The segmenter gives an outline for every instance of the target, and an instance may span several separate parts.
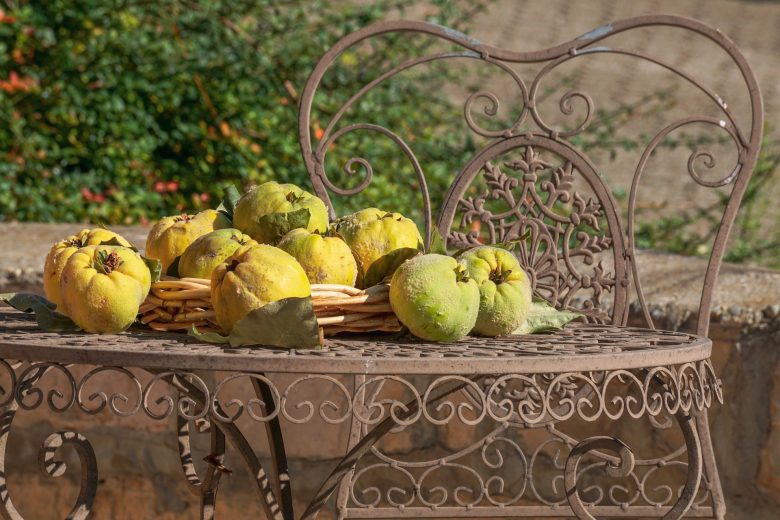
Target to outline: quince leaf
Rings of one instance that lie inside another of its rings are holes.
[[[116,237],[112,237],[111,239],[103,241],[98,245],[103,246],[112,246],[125,247],[130,249],[135,252],[139,252],[138,248],[131,244],[129,247],[121,243]]]
[[[235,324],[229,336],[230,345],[234,347],[249,345],[256,345],[295,349],[319,349],[321,346],[319,328],[310,297],[300,298],[293,297],[271,302],[251,312]]]
[[[5,293],[0,295],[0,300],[20,311],[28,313],[34,312],[36,317],[36,321],[42,330],[49,332],[77,331],[82,330],[68,317],[55,311],[55,304],[42,296],[30,293]]]
[[[307,227],[310,219],[310,211],[306,207],[298,210],[292,211],[285,213],[274,213],[262,216],[257,219],[259,224],[266,229],[268,229],[275,238],[272,243],[276,242],[290,231],[294,229]]]
[[[512,333],[516,335],[523,334],[532,334],[546,331],[562,329],[566,324],[575,319],[583,316],[582,314],[567,310],[559,310],[552,306],[547,301],[535,298],[532,304],[527,318],[523,324]]]
[[[212,332],[202,333],[197,330],[194,324],[188,332],[188,335],[192,336],[202,341],[210,343],[221,344],[229,343],[230,340],[228,336],[224,336],[216,332]]]
[[[239,190],[233,185],[229,185],[225,190],[223,199],[216,211],[224,215],[232,222],[235,208],[236,205],[241,196]]]
[[[502,248],[511,252],[521,243],[527,241],[531,236],[531,230],[529,229],[519,237],[515,239],[506,241],[501,243],[494,244],[494,247]]]
[[[151,278],[152,283],[159,281],[162,273],[162,265],[160,260],[156,259],[149,258],[142,256],[140,257],[146,265],[150,272]]]
[[[180,256],[177,256],[169,266],[165,274],[172,277],[179,278],[179,268]]]
[[[437,226],[433,226],[431,234],[431,237],[427,253],[430,254],[436,254],[447,255],[447,250],[444,238],[442,236]]]

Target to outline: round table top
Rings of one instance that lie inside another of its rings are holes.
[[[569,324],[564,330],[530,335],[489,338],[469,337],[456,343],[433,343],[386,334],[367,336],[343,336],[327,339],[321,350],[295,350],[261,347],[233,347],[205,343],[181,333],[160,333],[137,327],[125,333],[110,335],[42,332],[32,316],[3,306],[0,310],[0,359],[45,362],[166,369],[331,374],[518,374],[629,369],[674,365],[708,359],[711,352],[711,341],[707,338],[686,333],[607,325]]]

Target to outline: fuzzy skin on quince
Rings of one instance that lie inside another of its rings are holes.
[[[493,337],[511,334],[515,330],[526,320],[532,301],[532,290],[530,281],[514,254],[504,249],[490,246],[480,246],[465,252],[459,257],[465,264],[471,278],[477,282],[480,292],[480,305],[479,314],[473,332],[480,335]]]
[[[362,288],[373,286],[394,273],[398,266],[408,259],[416,255],[422,247],[423,241],[415,223],[399,213],[394,213],[374,208],[367,208],[339,219],[334,223],[333,228],[336,234],[344,239],[352,251],[358,263],[358,286]]]
[[[110,246],[88,246],[79,249],[70,256],[63,270],[60,280],[60,291],[62,296],[64,313],[86,332],[99,333],[118,333],[129,327],[135,320],[140,306],[148,294],[151,283],[151,276],[148,268],[138,253],[126,247]]]
[[[193,278],[210,279],[214,269],[228,258],[243,245],[257,244],[252,238],[233,228],[227,228],[210,232],[198,238],[189,245],[180,258],[178,269],[181,278],[189,277]]]
[[[306,230],[313,232],[326,232],[328,225],[328,214],[326,206],[322,200],[293,184],[281,184],[274,181],[270,181],[253,188],[242,196],[236,204],[233,217],[234,226],[250,236],[260,243],[268,244],[280,239],[275,230],[267,228],[258,218],[273,214],[284,214],[303,209],[309,209],[310,216]]]
[[[392,308],[398,318],[415,336],[430,341],[457,341],[465,337],[473,329],[479,310],[480,293],[477,283],[470,279],[463,263],[451,257],[438,254],[427,254],[418,256],[406,261],[395,272],[391,280],[389,297]]]
[[[227,261],[217,266],[212,275],[211,282],[211,296],[218,323],[228,334],[235,324],[250,312],[271,302],[292,297],[306,297],[311,295],[310,284],[302,267],[292,256],[279,248],[263,244],[241,246]]]
[[[160,260],[162,268],[164,274],[177,257],[181,256],[190,244],[196,239],[212,231],[230,227],[229,221],[221,214],[215,210],[208,209],[193,215],[185,214],[163,218],[153,226],[148,235],[144,252],[146,257]]]
[[[311,284],[337,284],[354,286],[357,276],[357,264],[348,245],[339,237],[324,236],[301,229],[294,229],[285,235],[277,247],[292,255],[302,266]]]
[[[84,229],[75,235],[70,236],[58,242],[52,247],[47,256],[44,267],[43,283],[46,297],[58,307],[62,306],[62,299],[60,295],[60,276],[68,258],[80,248],[85,246],[96,245],[116,239],[121,244],[126,247],[131,247],[130,243],[123,237],[111,231],[101,228]]]

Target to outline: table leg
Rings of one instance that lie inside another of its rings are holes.
[[[582,457],[589,452],[597,450],[607,450],[618,453],[620,461],[616,464],[607,464],[605,470],[610,477],[625,477],[633,471],[634,465],[634,457],[629,447],[617,438],[609,437],[593,437],[580,441],[571,451],[566,462],[564,481],[567,499],[574,513],[579,519],[596,520],[583,503],[577,490],[578,466]],[[663,516],[663,520],[676,520],[683,517],[693,504],[699,488],[702,476],[702,457],[700,441],[693,416],[680,411],[675,417],[682,431],[685,441],[688,458],[688,468],[686,482],[678,500],[672,508]]]
[[[279,414],[274,414],[277,405],[274,400],[273,394],[268,384],[264,381],[252,378],[252,382],[255,392],[265,404],[267,415],[274,417],[265,422],[266,435],[271,453],[272,465],[272,470],[276,478],[275,483],[276,495],[280,502],[283,518],[287,520],[294,520],[294,515],[291,482],[283,435],[279,418]]]
[[[415,399],[408,402],[405,407],[406,411],[399,414],[397,418],[390,416],[386,418],[365,435],[338,463],[331,473],[323,483],[299,520],[312,520],[316,519],[321,509],[344,478],[349,475],[360,458],[367,454],[378,441],[398,425],[396,420],[403,421],[415,415],[420,405],[419,401]],[[431,394],[426,401],[426,405],[432,404],[486,377],[481,375],[472,377],[449,388],[444,388]]]
[[[55,452],[64,445],[68,444],[75,448],[79,457],[81,469],[80,488],[76,503],[68,515],[67,520],[85,520],[91,512],[96,493],[98,480],[97,463],[94,451],[88,440],[79,433],[70,431],[52,433],[45,440],[39,451],[39,465],[42,471],[53,477],[60,477],[66,472],[67,468],[64,462],[55,459]],[[12,423],[19,406],[15,398],[0,409],[0,516],[6,520],[24,520],[14,506],[11,499],[6,479],[5,458],[9,436],[12,428]]]
[[[286,520],[279,505],[275,491],[268,476],[253,449],[240,430],[232,421],[219,420],[219,418],[210,413],[211,428],[218,428],[221,433],[240,454],[255,482],[266,517],[271,520]],[[162,377],[166,382],[186,395],[201,406],[215,406],[214,411],[222,417],[229,417],[217,402],[212,403],[202,390],[184,378],[175,374],[169,374]],[[155,375],[166,374],[163,371],[147,370]]]

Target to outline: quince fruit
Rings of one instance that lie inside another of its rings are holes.
[[[418,254],[422,248],[423,240],[415,223],[399,213],[388,212],[375,208],[368,208],[338,219],[333,226],[334,232],[348,244],[358,263],[358,286],[364,288],[378,284],[386,277],[391,276],[404,261]]]
[[[357,264],[348,245],[339,237],[324,236],[299,228],[291,231],[284,236],[277,246],[293,256],[302,266],[311,284],[337,284],[354,286],[357,275]]]
[[[273,244],[292,229],[303,228],[312,232],[326,232],[328,225],[328,213],[324,202],[317,197],[292,184],[282,184],[272,181],[255,187],[243,195],[236,204],[233,216],[233,222],[236,227],[260,243]]]
[[[47,256],[44,267],[43,283],[46,297],[58,307],[62,305],[59,285],[62,271],[69,257],[81,247],[101,244],[113,240],[126,247],[131,247],[130,243],[120,235],[103,228],[83,229],[78,234],[70,236],[58,242],[52,247]]]
[[[311,288],[305,272],[301,266],[291,255],[276,247],[263,244],[249,244],[241,247],[225,262],[216,267],[212,274],[211,283],[211,296],[218,323],[228,333],[232,330],[234,325],[251,311],[274,301],[294,297],[304,298],[311,295]]]
[[[181,278],[190,277],[195,278],[210,279],[214,269],[232,255],[241,245],[256,244],[250,237],[233,228],[227,228],[210,232],[196,239],[189,245],[180,258],[178,269]]]
[[[185,214],[163,218],[153,226],[148,235],[146,244],[145,253],[146,257],[160,260],[163,274],[165,273],[174,261],[181,256],[190,244],[196,239],[212,231],[230,227],[228,220],[220,213],[215,210],[208,209],[193,215]]]
[[[530,281],[514,254],[504,249],[490,246],[480,246],[462,253],[459,258],[463,261],[470,276],[479,285],[480,297],[479,313],[473,332],[480,335],[493,337],[511,334],[526,320],[532,301],[532,290]]]
[[[392,309],[400,321],[417,337],[430,341],[457,341],[465,337],[474,327],[479,310],[480,295],[477,283],[470,278],[463,262],[448,256],[437,254],[428,254],[415,257],[405,262],[395,271],[390,284],[389,297]]]
[[[96,333],[115,333],[125,330],[133,323],[139,311],[139,307],[145,299],[150,289],[151,277],[148,267],[138,253],[129,248],[116,246],[88,246],[79,249],[70,256],[62,272],[60,286],[64,313],[85,331]]]

